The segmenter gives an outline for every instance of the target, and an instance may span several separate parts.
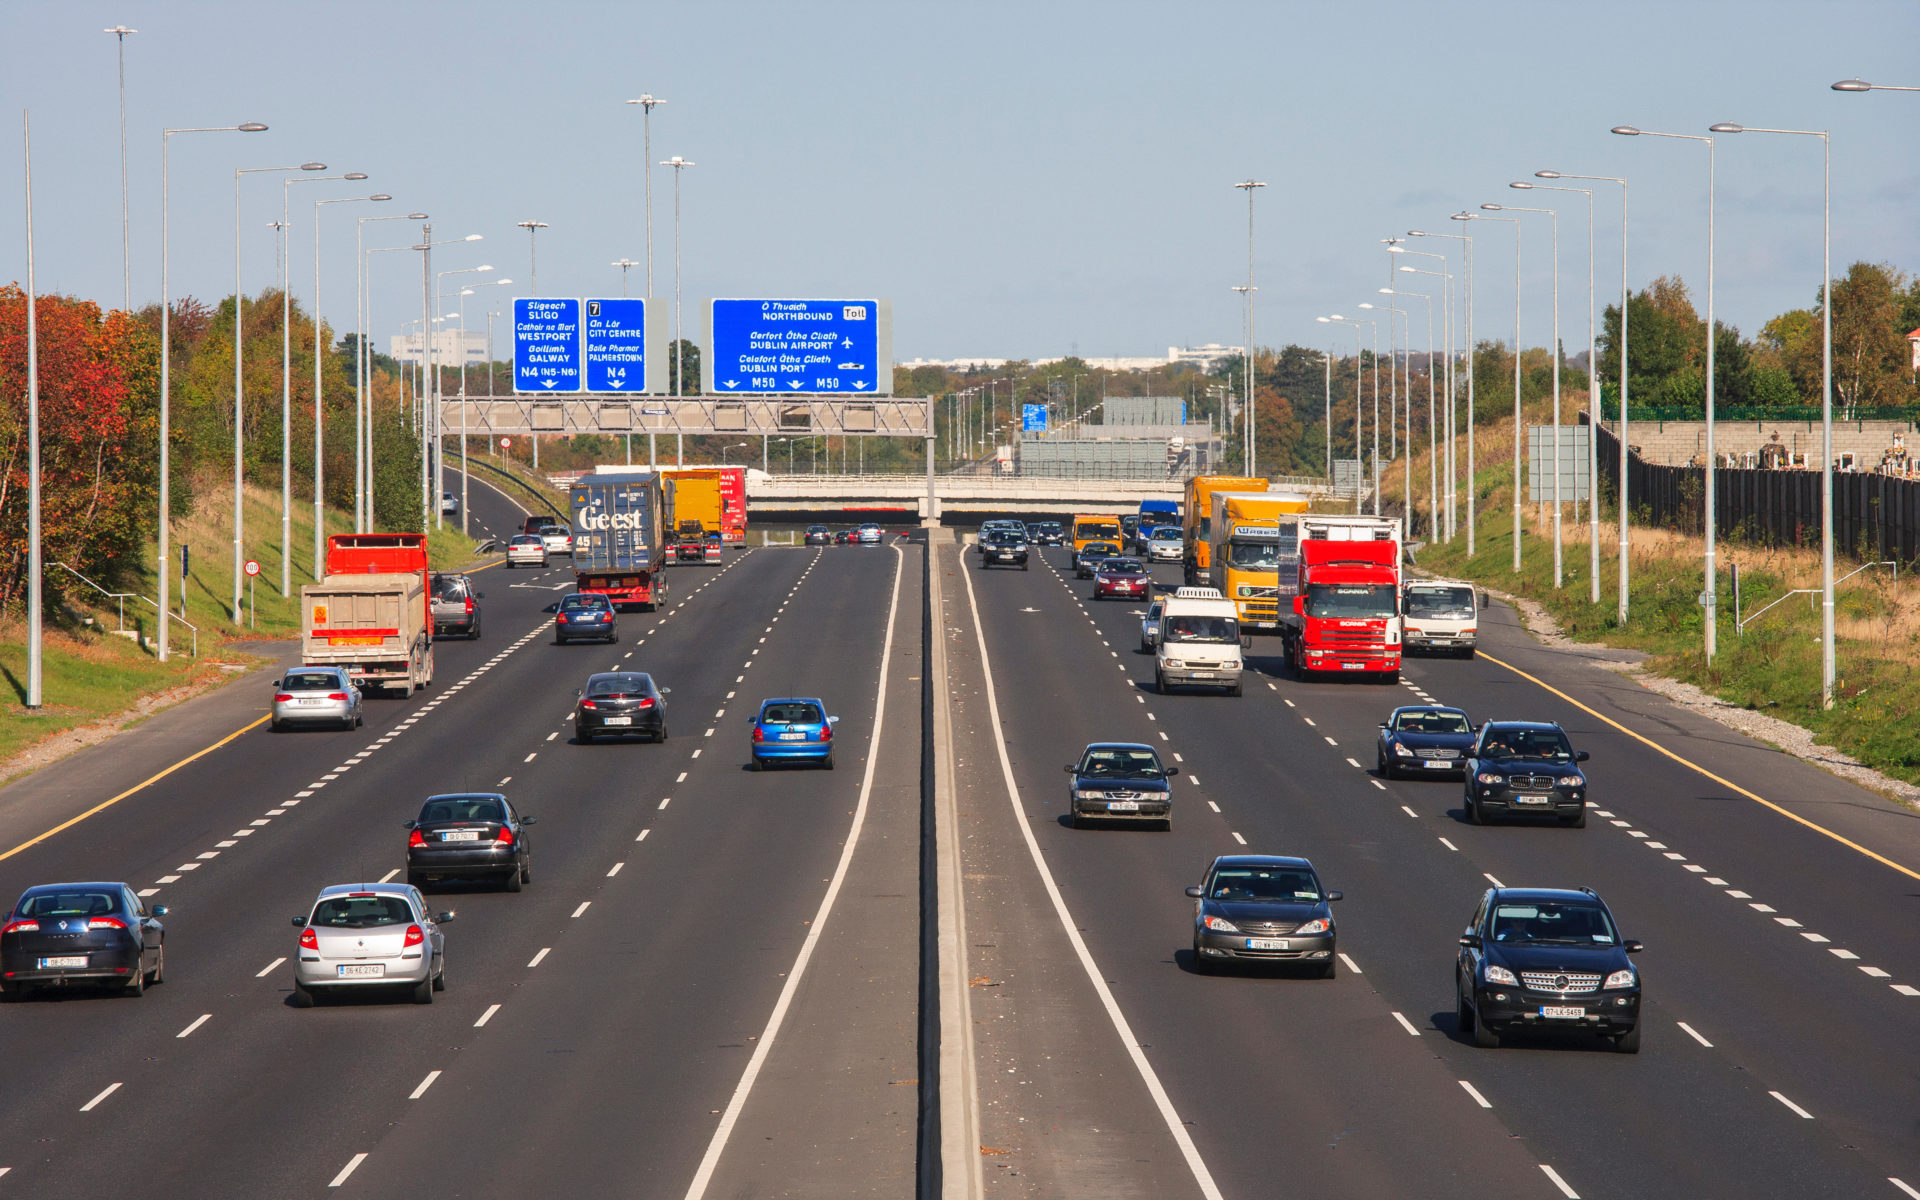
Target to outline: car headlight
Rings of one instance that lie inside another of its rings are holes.
[[[1578,775],[1561,776],[1558,781],[1560,785],[1568,787],[1579,787],[1584,783],[1584,779]]]
[[[1608,989],[1634,987],[1637,983],[1637,975],[1635,970],[1630,967],[1615,971],[1608,975],[1602,987]]]
[[[1514,973],[1506,968],[1492,964],[1488,964],[1483,967],[1483,977],[1486,982],[1518,986],[1518,980]]]
[[[1164,666],[1171,668],[1182,668],[1185,664],[1180,660],[1168,658],[1164,662]]]
[[[1243,664],[1241,660],[1236,659],[1227,661],[1222,664],[1222,669],[1235,670],[1239,670],[1243,668]]]
[[[1504,782],[1504,777],[1498,773],[1490,772],[1482,772],[1476,775],[1476,780],[1483,784],[1496,785]]]
[[[1331,928],[1330,918],[1322,917],[1313,920],[1298,927],[1294,932],[1294,936],[1305,936],[1323,934],[1329,932]]]
[[[1211,931],[1226,933],[1236,933],[1240,932],[1234,924],[1222,917],[1209,915],[1204,918],[1202,923],[1205,928]]]
[[[1400,757],[1415,757],[1403,744],[1395,742],[1393,746],[1394,753]]]
[[[1106,793],[1100,791],[1075,789],[1074,794],[1075,800],[1098,801],[1106,798]]]

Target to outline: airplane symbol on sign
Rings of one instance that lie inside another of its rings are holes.
[[[851,348],[854,344],[850,338],[843,338],[843,348]]]

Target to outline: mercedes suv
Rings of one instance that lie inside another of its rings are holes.
[[[1581,1029],[1610,1038],[1615,1050],[1636,1054],[1640,1046],[1641,979],[1627,957],[1643,950],[1640,942],[1621,938],[1610,910],[1594,890],[1488,888],[1460,940],[1456,971],[1458,1030],[1484,1049],[1498,1047],[1504,1034],[1522,1030]]]

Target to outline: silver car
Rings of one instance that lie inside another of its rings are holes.
[[[520,534],[511,538],[507,547],[505,565],[506,569],[512,569],[517,566],[534,566],[545,568],[550,564],[546,544],[541,536],[534,534]]]
[[[1149,603],[1141,624],[1140,648],[1143,653],[1154,653],[1159,639],[1159,623],[1163,607],[1163,600],[1156,599]]]
[[[571,540],[570,529],[565,525],[556,523],[544,527],[539,535],[543,541],[548,554],[571,554]]]
[[[304,666],[290,669],[283,678],[275,682],[269,728],[277,731],[306,723],[353,730],[362,723],[362,696],[344,669],[330,666]]]
[[[1184,553],[1183,531],[1176,527],[1157,527],[1149,538],[1147,552],[1151,561],[1181,561]]]
[[[321,890],[308,917],[293,917],[292,924],[300,928],[292,1001],[296,1007],[310,1007],[320,998],[359,988],[406,988],[415,1004],[431,1004],[434,992],[444,990],[444,940],[440,926],[456,917],[452,911],[431,915],[419,890],[400,882],[334,885]]]

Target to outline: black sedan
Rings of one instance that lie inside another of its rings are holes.
[[[585,638],[593,638],[612,643],[618,640],[616,614],[612,604],[605,595],[576,593],[563,598],[557,609],[555,627],[555,645]]]
[[[1415,775],[1458,774],[1475,742],[1475,730],[1466,713],[1456,708],[1426,705],[1397,707],[1380,727],[1377,749],[1377,768],[1383,778],[1392,779],[1403,771]]]
[[[1465,765],[1464,809],[1469,823],[1484,823],[1498,815],[1549,815],[1574,828],[1586,826],[1587,779],[1576,763],[1588,760],[1587,751],[1574,751],[1561,727],[1555,723],[1503,721],[1483,724]]]
[[[1089,542],[1078,551],[1074,560],[1077,578],[1089,579],[1094,577],[1095,564],[1101,560],[1117,556],[1120,550],[1119,544],[1110,542]]]
[[[429,883],[452,878],[480,878],[501,881],[509,892],[519,892],[531,879],[531,849],[526,827],[537,819],[519,814],[503,794],[495,793],[433,795],[426,800],[417,819],[403,823],[409,832],[407,855],[407,883],[423,890]]]
[[[1094,743],[1086,747],[1080,760],[1063,768],[1072,776],[1068,800],[1071,826],[1079,829],[1085,821],[1097,819],[1140,820],[1156,822],[1165,830],[1171,830],[1173,794],[1168,780],[1179,773],[1179,768],[1164,766],[1152,746],[1134,743]]]
[[[1643,949],[1639,942],[1621,938],[1609,909],[1593,890],[1492,888],[1486,892],[1459,943],[1456,978],[1457,1029],[1483,1048],[1499,1047],[1504,1033],[1520,1030],[1583,1029],[1609,1037],[1617,1051],[1636,1054],[1640,1047],[1641,978],[1626,957]]]
[[[8,1002],[21,999],[36,989],[75,986],[100,986],[139,997],[147,986],[164,981],[164,928],[157,918],[167,913],[166,906],[148,906],[127,884],[98,882],[39,885],[26,889],[0,926],[0,992]]]
[[[804,544],[808,546],[824,546],[831,545],[833,541],[833,535],[826,525],[809,525],[805,530]]]
[[[1025,536],[1005,528],[987,532],[979,544],[982,570],[993,565],[1016,566],[1027,571],[1029,564],[1029,545]]]
[[[1314,968],[1323,979],[1337,974],[1336,932],[1329,904],[1342,898],[1342,892],[1325,890],[1312,864],[1304,858],[1261,855],[1234,855],[1215,858],[1202,885],[1185,889],[1194,900],[1193,965],[1200,974],[1212,974],[1219,966],[1245,962],[1294,963]]]
[[[648,734],[654,742],[664,742],[668,735],[664,696],[671,690],[657,686],[649,674],[637,672],[609,672],[592,674],[578,692],[574,717],[575,739],[588,744],[600,735]]]

